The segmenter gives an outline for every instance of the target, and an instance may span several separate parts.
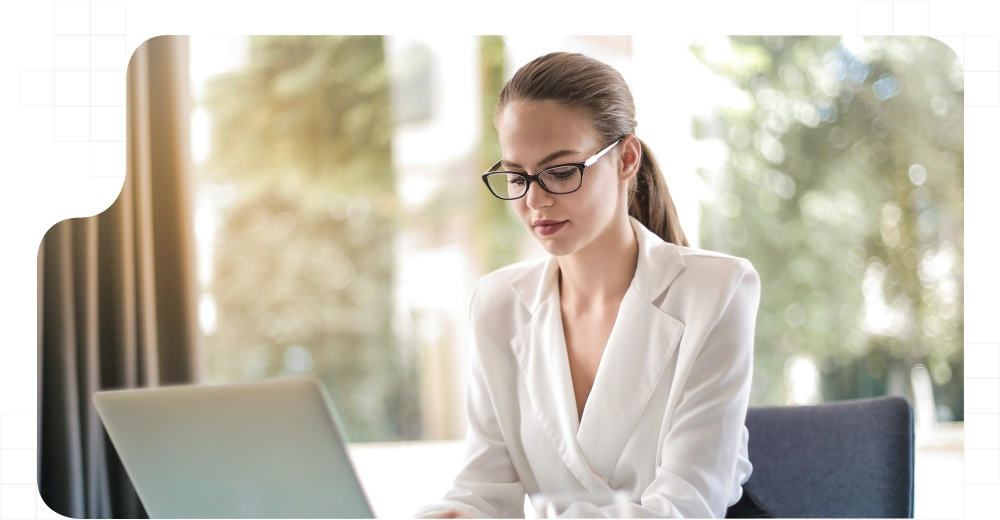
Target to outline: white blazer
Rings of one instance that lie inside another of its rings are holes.
[[[722,517],[727,507],[737,502],[752,469],[747,452],[748,432],[744,425],[752,376],[754,330],[760,290],[759,278],[749,260],[667,243],[632,218],[639,249],[636,272],[621,304],[582,416],[578,418],[562,323],[555,257],[518,263],[487,274],[477,281],[469,305],[473,341],[467,401],[468,429],[464,465],[442,502],[420,508],[417,517],[453,510],[474,517],[523,517],[524,494],[573,490],[601,494],[626,489],[632,500],[627,515],[634,517]],[[572,517],[616,516],[620,510],[580,501],[564,513]]]

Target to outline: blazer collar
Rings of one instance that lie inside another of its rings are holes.
[[[646,301],[653,302],[662,294],[685,265],[676,245],[665,241],[631,216],[629,218],[639,246],[639,252],[636,270],[632,284],[635,289]],[[510,285],[533,315],[539,306],[556,287],[558,270],[558,264],[555,256],[550,255],[546,260],[521,271],[511,279]]]
[[[515,276],[511,284],[531,313],[530,319],[513,337],[510,344],[522,372],[531,402],[541,426],[567,466],[585,488],[593,492],[610,492],[608,483],[624,444],[678,344],[684,328],[682,323],[653,304],[684,266],[676,246],[665,242],[632,218],[632,225],[639,243],[639,255],[635,276],[624,298],[603,355],[582,418],[578,419],[567,355],[557,281],[558,265],[554,258],[532,265]],[[629,385],[621,384],[624,379],[631,381]]]

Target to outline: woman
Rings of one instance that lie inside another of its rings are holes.
[[[524,494],[578,492],[600,497],[624,490],[630,503],[619,507],[582,500],[571,504],[564,514],[571,517],[613,516],[720,517],[743,497],[742,486],[751,473],[744,422],[751,381],[754,328],[759,299],[759,278],[748,260],[688,247],[659,166],[649,150],[635,135],[634,105],[629,89],[617,70],[580,54],[552,53],[524,65],[500,91],[495,117],[503,158],[483,178],[493,195],[510,202],[527,229],[551,255],[546,258],[512,265],[480,278],[470,300],[472,367],[467,397],[468,430],[465,464],[441,503],[421,508],[418,517],[522,517]]]

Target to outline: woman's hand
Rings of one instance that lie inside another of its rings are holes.
[[[448,511],[434,515],[423,517],[424,518],[472,518],[472,517],[464,515],[452,510],[453,511]]]

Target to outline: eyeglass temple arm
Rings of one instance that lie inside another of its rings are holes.
[[[585,167],[588,167],[598,160],[606,153],[622,141],[625,138],[620,138],[612,143],[602,150],[593,156],[584,163]]]

